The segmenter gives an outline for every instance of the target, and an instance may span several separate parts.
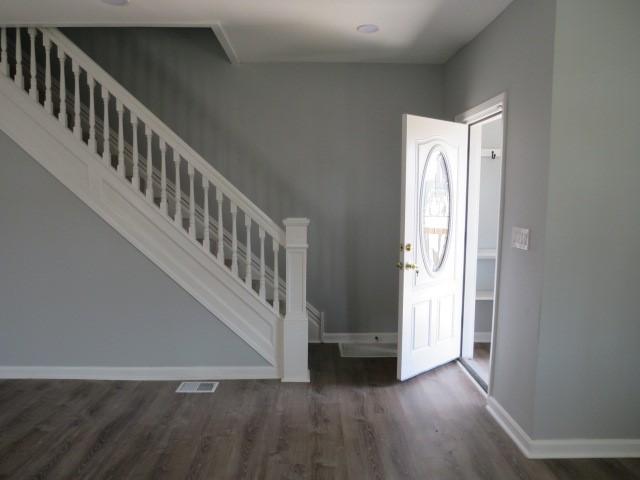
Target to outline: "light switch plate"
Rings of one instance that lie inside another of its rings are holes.
[[[529,234],[530,230],[527,228],[517,227],[512,227],[512,247],[518,249],[525,250],[525,251],[529,249]]]

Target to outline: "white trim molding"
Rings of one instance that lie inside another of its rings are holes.
[[[55,366],[0,366],[0,379],[55,379],[78,380],[118,380],[141,381],[204,380],[275,379],[279,378],[279,373],[277,368],[273,366],[194,366],[172,367],[105,367],[97,366],[77,367]]]
[[[534,459],[579,458],[640,458],[640,439],[532,439],[498,402],[495,398],[490,396],[487,400],[487,409],[491,415],[509,436],[527,458]]]
[[[227,34],[224,28],[220,22],[214,22],[211,27],[218,41],[223,49],[229,60],[231,64],[236,64],[240,63],[239,59]]]
[[[307,310],[307,260],[309,219],[303,218],[286,218],[283,222],[285,226],[286,244],[286,313],[282,327],[282,382],[310,382],[310,377],[308,366],[308,333],[309,325]],[[277,268],[277,263],[275,263],[276,272],[274,276],[278,279]]]
[[[506,111],[507,95],[505,91],[489,99],[477,106],[455,116],[453,121],[464,123],[471,124],[484,119],[488,117]],[[499,151],[504,151],[504,148]]]
[[[502,114],[503,128],[502,144],[500,150],[501,173],[498,231],[495,261],[494,278],[494,287],[492,317],[491,344],[489,364],[488,394],[492,396],[495,370],[495,359],[497,347],[497,332],[499,328],[499,315],[502,260],[502,235],[504,227],[506,179],[506,158],[508,114],[508,95],[505,91],[466,111],[455,116],[455,121],[468,124],[470,126],[475,123],[484,121],[495,115]],[[476,257],[479,252],[472,252]]]

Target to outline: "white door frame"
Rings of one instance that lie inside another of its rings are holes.
[[[495,362],[497,346],[498,312],[500,285],[500,276],[502,261],[502,244],[504,217],[504,199],[506,176],[507,101],[507,94],[504,92],[454,117],[456,121],[471,126],[501,112],[503,124],[501,167],[501,173],[498,227],[498,233],[494,280],[494,295],[492,319],[490,359],[490,368],[487,395],[491,396],[493,392],[493,381],[495,369]],[[465,282],[464,291],[468,287]],[[468,149],[469,155],[472,149]]]

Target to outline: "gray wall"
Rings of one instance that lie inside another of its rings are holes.
[[[533,425],[533,401],[538,348],[537,344],[542,288],[543,243],[545,227],[547,175],[548,177],[555,0],[515,0],[496,20],[445,65],[445,114],[450,118],[504,91],[508,92],[508,109],[506,123],[506,167],[504,173],[506,179],[500,295],[498,306],[498,328],[495,355],[493,394],[500,403],[527,432],[531,433]],[[525,226],[531,229],[530,250],[526,252],[510,249],[511,226]]]
[[[267,364],[260,356],[147,259],[4,134],[0,132],[0,270],[0,365],[23,366],[247,366]]]
[[[443,115],[443,67],[416,65],[328,64],[274,64],[230,65],[210,29],[65,29],[65,33],[173,129],[277,222],[288,216],[306,216],[311,219],[309,262],[309,297],[313,304],[326,312],[327,332],[397,331],[397,255],[399,236],[401,129],[401,113],[411,113],[439,117]]]
[[[553,87],[552,127],[544,272],[543,303],[540,332],[534,433],[537,438],[640,438],[640,385],[638,373],[638,345],[640,341],[640,305],[637,300],[640,283],[640,116],[640,3],[636,0],[558,0]]]

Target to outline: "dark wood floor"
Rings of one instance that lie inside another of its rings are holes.
[[[176,382],[20,381],[0,381],[0,478],[112,478],[293,479],[308,478],[341,479],[613,479],[640,479],[640,460],[527,461],[483,408],[483,397],[457,365],[451,364],[402,384],[395,381],[395,359],[340,359],[336,346],[318,345],[311,347],[312,384],[282,384],[276,381],[223,381],[214,395],[175,395]]]

